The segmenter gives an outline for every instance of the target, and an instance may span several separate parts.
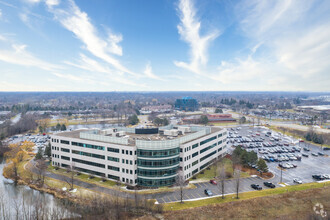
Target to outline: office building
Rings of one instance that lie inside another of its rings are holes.
[[[190,178],[204,169],[217,159],[225,155],[227,150],[226,143],[227,131],[221,128],[198,126],[177,126],[170,125],[160,128],[133,128],[119,127],[102,130],[95,129],[87,130],[80,130],[58,133],[51,136],[52,154],[52,165],[64,168],[73,166],[77,171],[88,174],[107,178],[130,185],[139,185],[149,187],[169,186],[174,184],[178,170],[182,170],[186,180]]]

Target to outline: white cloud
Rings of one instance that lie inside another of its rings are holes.
[[[50,7],[56,6],[60,4],[60,0],[46,0],[46,4],[49,8]]]
[[[115,71],[111,71],[107,66],[101,64],[95,60],[92,59],[83,54],[80,54],[80,59],[75,63],[67,61],[63,62],[65,63],[72,66],[92,72],[108,73],[112,73]]]
[[[218,74],[214,75],[211,76],[212,79],[216,80],[225,84],[229,84],[231,83],[247,81],[253,79],[253,78],[262,76],[265,70],[265,67],[260,63],[256,61],[250,56],[245,60],[238,60],[235,62],[228,62],[222,61],[221,65],[218,68]]]
[[[69,7],[66,9],[61,8],[56,9],[52,7],[48,9],[54,14],[56,20],[57,20],[68,30],[74,33],[77,38],[83,42],[87,50],[95,56],[103,60],[114,67],[116,69],[122,72],[128,73],[136,76],[137,74],[129,70],[124,66],[123,66],[119,60],[114,58],[111,54],[122,55],[122,48],[118,44],[122,39],[122,35],[116,35],[110,34],[108,39],[104,39],[98,35],[96,28],[93,26],[87,13],[81,11],[74,1],[70,1]]]
[[[145,76],[149,78],[158,80],[162,80],[162,79],[153,73],[151,64],[149,61],[146,65],[144,72]]]
[[[2,17],[2,10],[0,8],[0,20]]]
[[[49,63],[38,58],[33,55],[26,50],[27,46],[25,45],[11,44],[12,48],[9,50],[0,50],[0,60],[8,63],[25,66],[28,67],[34,67],[39,68],[44,70],[48,70],[63,69],[60,66]]]
[[[198,19],[196,15],[196,10],[191,0],[180,0],[178,9],[181,23],[177,27],[180,35],[182,39],[189,44],[190,48],[190,63],[188,63],[177,61],[174,62],[176,66],[184,68],[195,73],[200,74],[201,65],[205,65],[208,61],[207,52],[209,44],[216,38],[221,34],[217,30],[213,30],[208,34],[202,37],[200,34],[201,23]]]

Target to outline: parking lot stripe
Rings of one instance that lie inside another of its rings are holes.
[[[163,198],[158,198],[160,199],[157,199],[159,203],[166,203]]]

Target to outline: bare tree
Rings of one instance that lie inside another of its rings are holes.
[[[36,161],[36,165],[35,166],[37,174],[37,177],[40,184],[42,187],[44,184],[45,176],[46,168],[47,170],[47,165],[44,159],[40,159]]]
[[[222,199],[224,199],[225,185],[226,174],[225,169],[225,164],[221,161],[219,162],[220,166],[217,167],[217,173],[218,173],[217,177],[218,181],[218,185],[217,185],[219,189],[220,190],[222,195]]]
[[[238,193],[239,195],[240,180],[241,170],[240,168],[236,168],[234,171],[235,189],[236,187],[236,199],[239,199]]]
[[[179,186],[180,190],[180,202],[183,203],[184,190],[185,182],[184,172],[181,170],[180,169],[177,173],[176,180],[176,185]]]
[[[74,163],[70,163],[72,164],[67,168],[67,172],[70,173],[69,179],[67,178],[65,178],[65,180],[68,184],[70,187],[69,191],[70,190],[73,190],[74,186],[74,178],[76,171],[75,165]]]

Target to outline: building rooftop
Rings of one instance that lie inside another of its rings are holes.
[[[183,132],[179,132],[179,129],[159,129],[159,132],[152,134],[137,134],[132,132],[132,130],[122,131],[126,129],[123,127],[121,131],[119,127],[116,133],[121,135],[118,137],[113,135],[113,133],[106,133],[106,130],[90,129],[83,129],[65,132],[56,133],[55,135],[65,137],[81,139],[90,140],[104,143],[105,142],[110,143],[127,145],[132,146],[136,146],[137,142],[141,143],[152,142],[163,142],[175,140],[179,140],[180,143],[184,143],[199,138],[208,134],[216,132],[223,129],[216,127],[190,126],[178,126],[182,130],[187,130]],[[187,128],[190,128],[189,132]]]

